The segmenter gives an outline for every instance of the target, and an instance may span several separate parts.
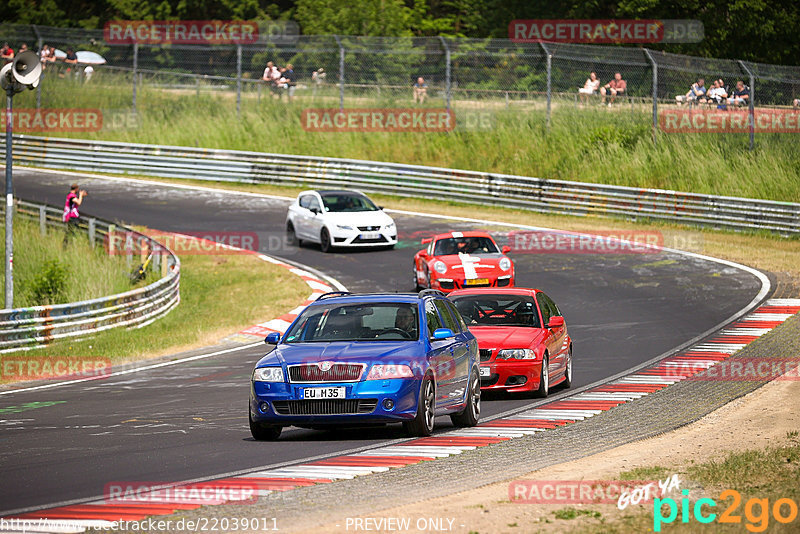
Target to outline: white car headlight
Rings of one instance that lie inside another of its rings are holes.
[[[347,225],[342,225],[336,224],[337,228],[341,230],[351,231],[354,229],[353,226]]]
[[[394,222],[392,222],[385,225],[386,230],[392,231],[393,230],[397,227],[396,226]]]
[[[511,267],[511,262],[509,258],[505,257],[502,257],[499,262],[499,267],[504,271],[508,271]]]
[[[498,351],[497,359],[536,359],[535,351],[531,349],[506,349]]]
[[[447,267],[445,263],[441,261],[436,261],[433,266],[435,271],[440,274],[443,274],[447,272]]]
[[[258,382],[283,382],[284,380],[283,370],[279,367],[265,367],[263,368],[255,368],[253,375],[253,381]]]

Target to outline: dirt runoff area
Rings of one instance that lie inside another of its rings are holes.
[[[509,488],[521,481],[618,481],[621,473],[637,469],[667,468],[667,473],[679,472],[690,464],[723,458],[727,453],[772,446],[785,442],[787,433],[800,429],[800,381],[777,380],[711,413],[694,423],[662,436],[632,443],[575,461],[556,465],[530,473],[523,477],[407,506],[376,511],[368,516],[319,518],[328,523],[307,532],[351,533],[356,532],[430,532],[473,533],[580,532],[585,528],[590,531],[639,532],[626,527],[624,516],[636,511],[634,504],[620,512],[616,501],[612,504],[538,504],[511,502]],[[678,501],[681,492],[674,487],[670,495]],[[638,505],[643,510],[652,510],[652,503]],[[666,481],[671,475],[657,477]],[[538,484],[544,497],[544,486]]]

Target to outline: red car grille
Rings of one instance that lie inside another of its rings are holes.
[[[359,380],[365,366],[364,364],[346,364],[338,363],[334,364],[328,369],[323,371],[319,365],[315,363],[289,366],[289,377],[291,382],[338,382],[355,381]]]

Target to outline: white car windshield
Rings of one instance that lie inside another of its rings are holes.
[[[350,212],[373,211],[378,211],[378,207],[368,198],[362,195],[350,193],[326,193],[321,195],[325,210],[329,212]]]

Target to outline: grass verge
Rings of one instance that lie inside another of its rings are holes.
[[[800,524],[798,509],[800,504],[800,439],[796,431],[788,433],[782,443],[765,449],[752,449],[728,454],[721,459],[692,464],[683,469],[655,467],[641,470],[650,473],[660,472],[677,473],[682,481],[681,487],[688,490],[688,496],[674,490],[665,497],[674,498],[677,515],[671,522],[654,521],[655,510],[653,503],[628,507],[623,514],[603,514],[589,506],[570,513],[568,509],[554,512],[555,518],[562,521],[561,530],[570,533],[607,534],[654,531],[680,534],[702,532],[797,532]],[[711,499],[717,505],[712,507],[707,500],[700,509],[703,516],[716,515],[707,525],[696,520],[695,505],[701,499]],[[640,473],[622,472],[619,479],[635,479]],[[660,516],[669,519],[670,505],[664,504]],[[688,513],[684,521],[682,509],[684,497],[688,499]],[[589,519],[580,521],[580,525],[571,526],[566,522],[579,517]],[[783,520],[776,518],[776,502],[778,514]]]
[[[88,84],[50,77],[43,83],[42,106],[46,108],[100,108],[109,116],[100,132],[54,133],[73,137],[173,145],[235,149],[400,162],[561,179],[800,202],[800,151],[796,150],[796,134],[757,134],[757,149],[749,153],[747,134],[660,134],[657,146],[653,145],[651,127],[652,109],[644,105],[607,108],[593,105],[582,110],[567,102],[554,102],[551,125],[548,131],[541,100],[510,103],[510,108],[498,101],[457,101],[452,104],[458,116],[464,113],[489,113],[491,120],[485,129],[458,128],[448,133],[396,133],[374,132],[323,133],[305,130],[301,125],[302,110],[311,107],[339,107],[333,100],[300,94],[293,103],[260,98],[252,91],[243,93],[240,114],[236,115],[235,93],[161,89],[146,84],[137,88],[137,114],[135,124],[115,123],[112,117],[115,112],[126,112],[131,107],[131,87],[109,73],[100,73]],[[411,107],[406,92],[403,97],[388,98],[348,95],[347,105],[358,107]],[[35,108],[35,94],[31,92],[17,96],[19,108]],[[441,101],[432,100],[430,106],[444,106]]]
[[[0,363],[3,358],[36,357],[110,358],[113,364],[163,355],[218,342],[223,337],[255,323],[276,317],[295,307],[307,297],[310,290],[302,280],[285,269],[259,259],[255,254],[240,255],[186,255],[181,258],[181,303],[166,316],[141,329],[111,329],[89,339],[60,341],[43,348],[12,355],[0,355]]]
[[[73,302],[97,298],[127,291],[133,288],[129,278],[129,270],[122,256],[108,256],[101,244],[92,249],[85,233],[78,232],[71,238],[67,247],[63,247],[64,231],[49,227],[45,236],[40,235],[39,223],[17,216],[14,221],[14,307],[25,307]],[[5,256],[5,230],[0,245],[0,258]]]

